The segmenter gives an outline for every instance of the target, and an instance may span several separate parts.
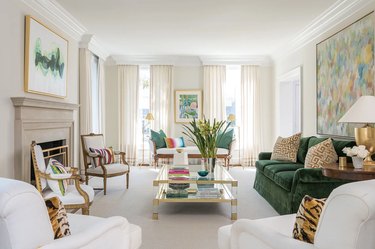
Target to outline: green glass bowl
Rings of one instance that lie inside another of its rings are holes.
[[[199,176],[204,177],[208,175],[208,171],[204,170],[199,171],[197,172]]]

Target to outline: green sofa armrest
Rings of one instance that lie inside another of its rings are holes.
[[[324,176],[320,168],[302,168],[295,171],[291,192],[291,213],[295,213],[297,211],[301,201],[306,194],[315,198],[327,198],[332,191],[336,188],[351,181],[339,179],[331,178]]]
[[[260,152],[258,156],[258,160],[270,160],[271,158],[272,152]]]

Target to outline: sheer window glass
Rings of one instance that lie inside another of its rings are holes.
[[[139,113],[138,117],[139,117],[138,123],[140,124],[138,131],[138,148],[142,150],[144,144],[145,151],[149,151],[149,145],[148,141],[150,132],[150,128],[149,124],[147,120],[145,120],[145,116],[150,112],[150,66],[140,66],[139,71],[139,81],[140,79],[139,86]],[[144,158],[146,159],[148,158],[147,153]]]
[[[234,114],[236,118],[234,122],[232,122],[232,126],[234,130],[234,136],[236,140],[236,143],[234,143],[234,148],[235,153],[233,153],[233,157],[234,161],[239,161],[239,156],[238,152],[240,147],[239,138],[240,140],[239,127],[241,116],[241,95],[240,91],[241,83],[241,65],[226,65],[226,82],[224,86],[224,94],[225,102],[226,116],[231,115],[229,114]]]
[[[92,132],[96,133],[100,133],[100,111],[99,90],[99,58],[95,55],[91,57],[91,86],[92,106],[92,111],[91,109],[92,115],[92,121],[91,119],[92,125]]]

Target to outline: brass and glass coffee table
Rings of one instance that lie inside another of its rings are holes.
[[[157,177],[153,182],[155,197],[153,201],[153,214],[152,218],[157,221],[158,217],[158,211],[160,203],[219,203],[226,202],[231,204],[231,220],[237,220],[237,193],[238,181],[234,179],[224,167],[220,165],[216,165],[214,173],[210,173],[205,177],[199,176],[197,172],[201,169],[201,165],[189,165],[189,176],[183,179],[173,180],[169,178],[169,170],[174,166],[168,165],[163,165]],[[167,190],[169,194],[172,184],[190,185],[187,189],[188,195],[180,197],[167,197]],[[208,192],[212,190],[219,193],[212,195]]]

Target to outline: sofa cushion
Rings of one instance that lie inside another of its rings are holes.
[[[278,138],[273,148],[272,154],[271,156],[271,160],[281,160],[285,161],[296,162],[297,160],[297,154],[299,147],[301,135],[301,132],[286,138],[278,137]]]
[[[315,145],[316,145],[322,142],[328,138],[323,138],[311,137],[309,140],[308,145],[308,149]]]
[[[285,164],[289,163],[284,161],[270,160],[259,160],[257,161],[256,161],[255,165],[257,169],[258,170],[262,172],[263,172],[265,167],[268,165]]]
[[[291,189],[295,173],[294,169],[293,171],[284,171],[274,174],[273,181],[278,185],[287,191],[291,191]]]
[[[162,148],[166,148],[166,144],[164,138],[166,138],[166,136],[165,134],[161,129],[159,133],[151,129],[151,139],[154,143],[155,141],[156,149]]]
[[[283,164],[272,164],[265,166],[263,172],[269,179],[274,180],[274,178],[275,174],[279,172],[290,171],[294,171],[300,168],[303,168],[303,164],[297,163],[285,163]]]
[[[233,139],[234,131],[234,129],[228,129],[224,134],[221,132],[219,132],[216,147],[219,148],[229,149],[229,147]]]
[[[324,166],[322,165],[333,163],[337,161],[338,157],[330,137],[322,142],[309,148],[308,152],[306,156],[305,167],[308,168],[320,168]]]
[[[299,148],[297,154],[297,161],[304,164],[306,156],[308,149],[308,143],[311,137],[303,137],[302,139],[301,137]]]

